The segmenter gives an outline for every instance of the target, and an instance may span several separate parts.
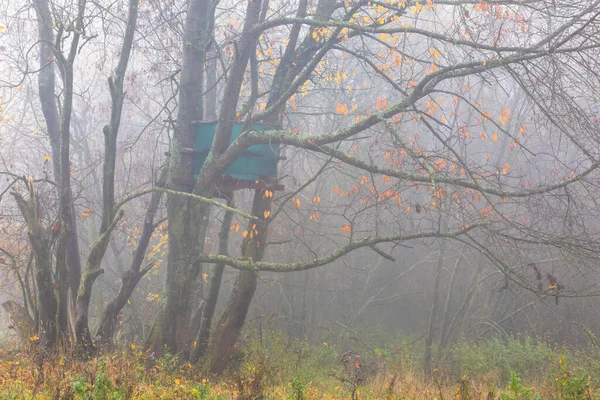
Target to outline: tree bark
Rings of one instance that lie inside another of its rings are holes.
[[[15,192],[12,193],[23,216],[27,224],[29,241],[33,250],[34,257],[35,279],[37,290],[38,316],[39,320],[38,333],[40,343],[44,348],[51,349],[55,347],[57,340],[57,302],[54,290],[54,284],[52,276],[52,256],[50,246],[50,239],[47,232],[41,224],[39,218],[37,211],[38,208],[33,185],[33,180],[30,178],[28,182],[29,195],[29,199],[25,200],[21,195]]]
[[[442,242],[438,257],[437,268],[435,277],[433,298],[429,324],[429,328],[425,344],[424,369],[426,378],[429,379],[432,373],[432,346],[435,333],[435,324],[437,317],[439,298],[439,289],[440,285],[444,259],[444,245]]]
[[[208,357],[209,369],[211,373],[221,374],[227,366],[242,329],[251,301],[256,289],[258,274],[254,271],[239,271],[233,290],[225,310],[220,320],[209,346]],[[260,261],[264,257],[268,223],[271,205],[271,199],[264,190],[256,190],[253,201],[252,214],[260,219],[259,221],[249,221],[246,232],[246,236],[242,244],[242,256],[255,261]]]
[[[161,200],[163,192],[156,191],[152,193],[149,205],[146,211],[141,235],[136,248],[130,268],[123,273],[121,286],[117,294],[113,300],[109,302],[103,313],[96,335],[100,338],[99,345],[107,345],[112,343],[116,327],[117,317],[127,302],[141,278],[149,271],[152,265],[141,270],[141,265],[144,259],[150,240],[155,229],[154,218]],[[163,187],[166,181],[167,170],[165,167],[161,172],[157,185]]]
[[[98,238],[91,249],[77,295],[76,305],[75,306],[77,314],[75,327],[76,341],[84,353],[90,354],[94,350],[94,346],[89,329],[89,306],[93,285],[97,277],[103,273],[101,266],[112,232],[123,215],[122,211],[115,217],[115,194],[114,190],[115,172],[115,164],[117,149],[117,139],[120,126],[123,102],[125,96],[123,86],[133,42],[137,21],[139,0],[130,0],[129,5],[127,24],[118,65],[113,75],[108,80],[112,103],[110,121],[103,129],[105,141],[103,168],[103,201],[102,220]],[[72,59],[68,65],[72,70]]]
[[[192,284],[198,276],[196,261],[200,243],[204,241],[202,227],[208,214],[209,207],[188,197],[169,194],[167,198],[168,234],[168,243],[167,268],[162,300],[149,337],[147,345],[160,355],[166,348],[173,353],[188,351],[190,321],[192,309]],[[170,151],[169,175],[167,180],[169,188],[179,191],[189,191],[189,188],[176,184],[174,177],[193,177],[193,158],[179,151],[184,147],[193,148],[195,144],[195,128],[191,121],[201,119],[203,115],[202,97],[205,59],[214,20],[215,2],[210,0],[191,0],[188,7],[185,23],[183,43],[183,62],[181,74],[177,123]]]
[[[61,119],[56,101],[55,82],[55,73],[54,66],[56,58],[54,44],[53,23],[49,5],[47,0],[33,0],[38,20],[38,28],[40,59],[40,72],[38,78],[39,95],[42,112],[44,116],[51,147],[54,176],[57,183],[62,183],[61,148],[61,134],[62,130]],[[70,205],[70,212],[64,214],[63,218],[67,218],[63,224],[70,227],[70,234],[67,238],[66,261],[68,265],[68,282],[73,300],[75,300],[81,277],[81,261],[76,223],[73,217],[75,213],[72,201],[72,190],[69,185],[65,194]]]
[[[225,265],[221,263],[215,265],[213,273],[211,278],[208,296],[203,310],[201,324],[192,356],[192,361],[195,362],[204,356],[208,347],[213,318],[220,290]],[[228,255],[228,248],[230,229],[233,218],[233,213],[226,210],[219,234],[219,254]],[[227,206],[234,207],[233,193],[227,194],[228,199]]]

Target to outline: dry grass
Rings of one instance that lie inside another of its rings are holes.
[[[278,367],[278,362],[271,359],[258,357],[248,360],[227,378],[218,379],[206,376],[199,367],[179,362],[173,357],[153,360],[135,348],[102,356],[84,362],[69,354],[50,356],[13,351],[0,350],[0,399],[236,399],[294,399],[298,400],[337,399],[351,399],[347,382],[326,370],[314,371],[310,380],[303,381],[284,375]],[[562,366],[562,360],[553,373],[523,384],[526,389],[535,385],[530,397],[516,394],[507,389],[506,384],[499,384],[498,372],[493,370],[485,372],[475,378],[464,376],[460,379],[452,378],[450,372],[437,369],[429,380],[425,380],[419,370],[387,364],[374,373],[359,386],[356,394],[359,399],[425,399],[429,400],[470,399],[505,399],[512,400],[543,399],[573,400],[584,399],[600,399],[600,394],[589,380],[577,383],[586,390],[579,395],[561,393],[561,386],[572,387],[577,375]]]

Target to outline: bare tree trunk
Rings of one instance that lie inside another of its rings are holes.
[[[62,130],[61,119],[56,101],[55,82],[55,73],[54,66],[56,58],[54,50],[54,35],[52,30],[53,22],[48,2],[47,0],[35,0],[34,4],[38,20],[40,59],[40,72],[38,77],[39,95],[42,111],[44,116],[52,150],[52,158],[55,182],[62,183],[61,162],[61,134]],[[70,212],[64,214],[62,218],[68,218],[64,221],[64,225],[70,227],[70,234],[67,238],[66,261],[68,265],[68,282],[73,299],[75,299],[81,276],[81,261],[78,240],[77,227],[73,216],[75,215],[72,200],[72,190],[69,184],[64,195],[68,197],[67,202],[70,206]]]
[[[165,346],[172,352],[188,351],[190,321],[192,309],[191,298],[193,283],[198,275],[196,260],[200,242],[205,242],[201,232],[209,207],[189,198],[170,194],[167,198],[168,232],[168,241],[167,270],[163,297],[148,340],[148,346],[158,353],[164,352]],[[203,112],[202,96],[206,55],[212,29],[215,9],[214,1],[206,0],[191,0],[188,7],[185,23],[183,57],[183,63],[181,73],[177,124],[170,151],[168,186],[177,191],[189,191],[189,188],[176,183],[174,177],[193,177],[193,158],[181,152],[181,148],[195,148],[195,130],[192,121],[202,118]]]
[[[100,345],[106,345],[111,343],[113,339],[118,315],[127,302],[141,278],[149,271],[152,265],[148,265],[145,269],[141,269],[141,265],[143,261],[152,235],[155,229],[154,218],[161,200],[163,193],[158,191],[152,193],[149,205],[146,211],[141,235],[136,248],[130,268],[122,275],[122,283],[118,293],[113,300],[109,302],[102,315],[100,324],[97,331],[97,336],[100,336]],[[161,171],[157,186],[164,186],[167,174],[167,169],[165,168]]]
[[[54,284],[52,276],[52,257],[50,245],[51,242],[48,233],[40,223],[37,211],[37,202],[33,185],[33,180],[30,178],[28,182],[29,195],[29,199],[25,200],[19,193],[13,192],[12,194],[16,201],[22,215],[27,223],[29,240],[34,254],[35,281],[37,287],[38,319],[39,317],[38,334],[41,345],[47,349],[51,349],[55,347],[57,340],[57,302],[54,291]]]
[[[457,272],[462,258],[462,252],[464,248],[461,248],[456,260],[452,271],[444,305],[442,312],[442,317],[440,337],[437,352],[437,358],[438,362],[442,360],[443,355],[447,342],[448,333],[451,319],[450,305],[454,292]]]
[[[206,76],[206,92],[204,110],[204,119],[207,121],[214,121],[217,117],[217,60],[214,44],[210,47],[214,49],[207,55],[209,59],[206,64],[207,65]],[[207,304],[204,300],[200,301],[193,313],[190,324],[189,335],[189,341],[186,347],[191,349],[192,358],[196,357],[198,349],[198,336],[203,323],[203,318]],[[194,267],[198,269],[198,281],[197,296],[192,296],[192,301],[196,304],[197,297],[204,298],[204,283],[203,279],[204,265],[201,263]],[[201,233],[208,229],[208,226],[202,226],[200,236],[205,240],[205,234]],[[204,245],[204,240],[199,239],[200,251],[203,251]],[[209,218],[203,220],[204,224],[209,224]],[[211,286],[213,281],[211,280]]]
[[[258,274],[254,271],[245,270],[239,272],[231,295],[225,310],[220,320],[209,346],[208,357],[209,369],[212,373],[221,374],[227,366],[242,329],[251,301],[256,289]],[[256,190],[253,201],[252,214],[260,219],[259,221],[249,221],[246,236],[242,244],[242,256],[259,262],[264,257],[267,234],[268,218],[271,205],[271,198],[267,196],[264,190]]]
[[[188,351],[191,313],[190,300],[192,284],[198,275],[199,267],[197,262],[200,246],[204,239],[200,228],[208,216],[208,207],[204,204],[199,205],[194,201],[173,195],[168,197],[167,207],[169,215],[169,250],[165,288],[166,298],[156,319],[150,341],[155,351],[162,351],[165,344],[173,351],[184,352],[184,359]],[[194,131],[191,121],[203,115],[201,106],[202,98],[203,67],[206,56],[209,34],[212,30],[214,6],[201,1],[191,1],[189,8],[186,23],[184,58],[181,77],[181,98],[178,119],[178,126],[171,150],[171,177],[182,176],[192,176],[191,159],[182,157],[180,149],[184,146],[193,147]],[[221,156],[229,146],[240,92],[248,60],[253,53],[258,36],[249,33],[258,20],[261,7],[261,0],[248,1],[243,31],[236,48],[236,52],[228,77],[220,110],[213,144],[193,190],[194,194],[212,197],[215,183],[223,174],[228,165],[235,160],[233,156],[228,158]]]
[[[217,86],[217,52],[213,44],[209,53],[209,57],[206,74],[206,104],[204,108],[205,114],[205,120],[210,121],[216,120],[217,116],[217,93],[218,95]]]
[[[429,328],[425,344],[424,369],[427,379],[431,378],[432,370],[432,346],[435,333],[435,324],[437,317],[439,298],[439,290],[444,260],[444,242],[440,246],[440,247],[435,278],[433,298],[432,306],[430,315]]]
[[[103,130],[105,141],[103,168],[103,201],[102,220],[99,235],[90,252],[77,296],[76,307],[77,315],[75,329],[76,339],[82,350],[89,354],[93,349],[93,343],[89,329],[89,318],[88,314],[93,285],[97,277],[103,273],[101,266],[112,232],[123,215],[122,211],[115,216],[115,193],[114,189],[115,173],[115,163],[117,151],[117,139],[120,126],[123,102],[125,95],[123,86],[133,42],[137,21],[139,0],[130,0],[129,5],[127,24],[117,68],[108,81],[111,97],[111,114],[109,124],[105,126]]]
[[[225,264],[216,264],[210,282],[208,297],[203,311],[201,324],[197,339],[197,343],[192,356],[192,361],[197,361],[205,355],[208,346],[213,318],[220,290]],[[228,251],[229,235],[233,217],[233,213],[226,210],[219,234],[219,254],[227,255]],[[227,194],[228,200],[227,205],[234,208],[233,193]]]

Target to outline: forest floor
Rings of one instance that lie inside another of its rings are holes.
[[[275,335],[264,343],[244,343],[244,352],[224,376],[217,378],[204,373],[201,367],[180,361],[176,356],[168,354],[158,359],[150,356],[134,344],[129,344],[127,349],[99,356],[84,362],[68,354],[43,357],[5,347],[0,350],[0,399],[288,399],[297,400],[320,399],[490,399],[513,400],[554,399],[570,400],[600,399],[600,353],[593,343],[584,349],[574,350],[553,346],[527,338],[495,338],[482,342],[459,342],[446,352],[433,351],[434,359],[443,359],[426,379],[423,368],[423,349],[405,342],[369,350],[360,355],[326,343],[312,344],[306,341],[289,341],[282,335]]]

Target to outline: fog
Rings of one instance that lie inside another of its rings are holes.
[[[322,0],[274,1],[0,0],[0,297],[4,306],[0,341],[5,349],[37,346],[51,352],[64,347],[88,357],[136,347],[157,358],[169,353],[220,376],[256,344],[269,348],[279,341],[334,348],[337,355],[349,353],[380,361],[412,353],[427,377],[439,368],[458,368],[456,350],[461,344],[528,339],[583,350],[600,331],[599,209],[600,149],[597,2],[543,1],[344,1]]]

